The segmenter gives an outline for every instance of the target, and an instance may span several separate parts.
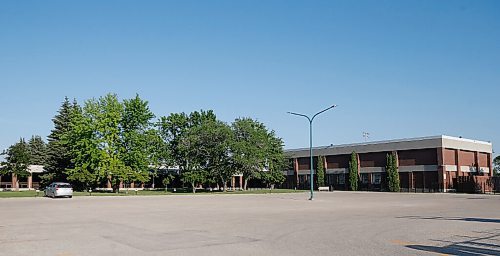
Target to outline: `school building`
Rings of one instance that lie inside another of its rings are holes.
[[[351,153],[355,151],[358,162],[359,184],[361,190],[384,190],[385,180],[386,175],[385,170],[387,154],[396,154],[400,183],[401,192],[444,192],[456,190],[467,192],[473,192],[479,190],[486,192],[491,191],[492,187],[491,182],[493,174],[492,159],[492,144],[488,142],[447,136],[428,137],[372,142],[324,147],[313,147],[313,168],[317,169],[318,156],[324,156],[325,176],[326,185],[335,190],[348,190],[348,172]],[[291,163],[290,167],[286,174],[287,179],[282,186],[288,188],[306,189],[310,187],[310,158],[309,147],[300,149],[291,149],[285,151]]]

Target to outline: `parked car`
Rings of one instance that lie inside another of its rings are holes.
[[[67,183],[59,182],[53,182],[55,183],[51,183],[48,187],[47,186],[44,192],[45,196],[54,198],[57,197],[67,197],[72,198],[73,192],[73,190],[71,184]]]

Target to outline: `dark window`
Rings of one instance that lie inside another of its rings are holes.
[[[344,184],[345,182],[345,175],[346,174],[342,173],[338,175],[338,184]]]
[[[362,173],[361,176],[361,180],[362,184],[368,184],[368,174],[366,173]]]
[[[377,185],[381,183],[381,173],[373,173],[372,176],[373,174],[372,179],[372,184],[377,184]]]

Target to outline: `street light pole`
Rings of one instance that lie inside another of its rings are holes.
[[[329,110],[333,108],[337,107],[337,105],[333,105],[323,110],[318,112],[311,117],[308,116],[303,114],[292,112],[286,112],[289,114],[304,117],[309,121],[310,134],[309,132],[310,146],[309,150],[310,152],[310,196],[309,200],[313,200],[314,195],[314,191],[313,166],[313,155],[312,148],[313,144],[312,140],[313,134],[312,130],[314,118],[320,114]]]

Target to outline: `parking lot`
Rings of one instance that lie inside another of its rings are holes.
[[[307,201],[308,193],[252,195],[200,195],[108,197],[76,197],[72,199],[16,198],[0,199],[0,255],[54,255],[58,256],[89,255],[500,255],[500,195],[419,194],[363,192],[319,192],[314,201]]]

